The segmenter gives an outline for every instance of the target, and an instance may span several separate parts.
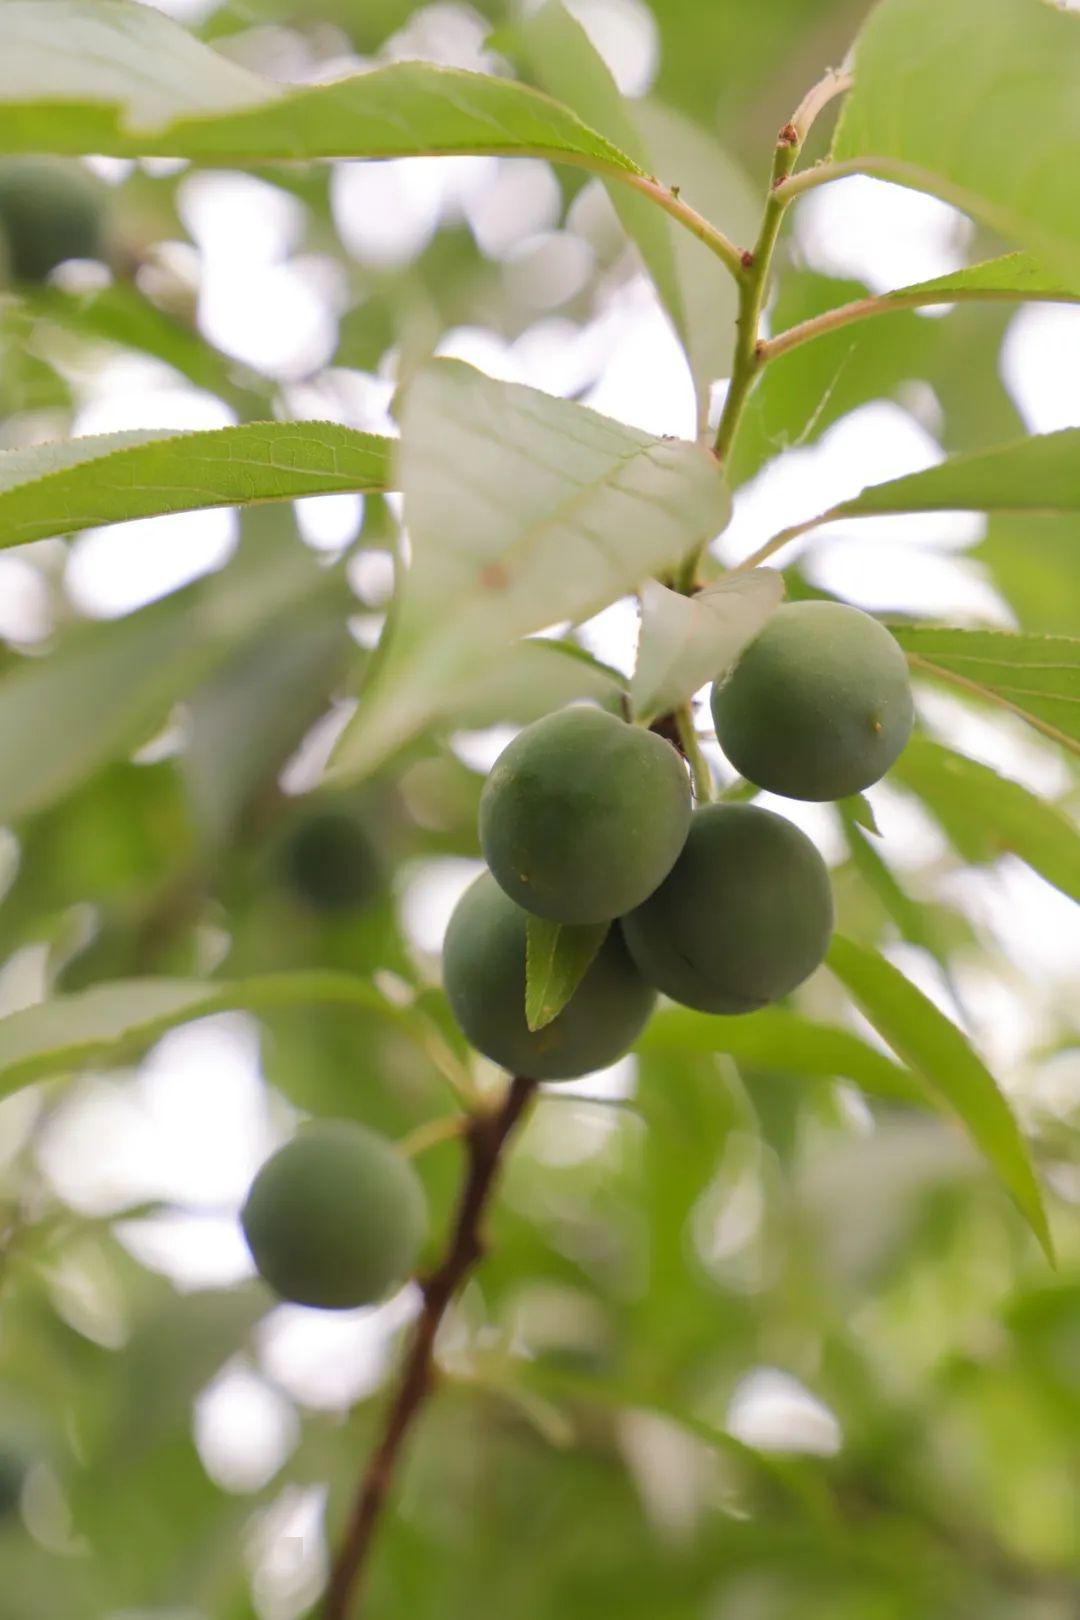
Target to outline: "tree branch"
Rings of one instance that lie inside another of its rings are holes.
[[[367,1465],[328,1584],[323,1605],[324,1620],[345,1620],[359,1595],[375,1531],[385,1507],[403,1445],[434,1385],[434,1351],[439,1328],[450,1302],[484,1251],[479,1228],[497,1178],[503,1148],[536,1091],[536,1081],[518,1076],[511,1083],[498,1110],[473,1116],[463,1136],[469,1160],[449,1246],[441,1265],[423,1282],[423,1306],[380,1440]]]
[[[740,282],[745,274],[743,252],[727,238],[722,231],[680,198],[677,187],[666,186],[654,177],[631,175],[620,175],[625,182],[653,201],[692,233],[722,261],[735,279]]]

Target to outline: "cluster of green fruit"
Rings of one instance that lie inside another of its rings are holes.
[[[502,754],[484,787],[479,834],[490,869],[464,894],[451,919],[444,948],[444,983],[452,1010],[470,1043],[501,1066],[536,1080],[569,1079],[612,1063],[630,1048],[650,1016],[658,990],[689,1007],[723,1015],[749,1012],[788,994],[821,963],[833,926],[828,870],[812,842],[786,818],[751,804],[708,804],[694,811],[685,763],[664,738],[595,709],[574,706],[526,727]],[[711,696],[717,734],[731,760],[753,784],[790,797],[818,801],[849,796],[879,779],[903,749],[914,718],[904,655],[884,627],[856,609],[815,601],[781,608]],[[423,1190],[412,1167],[387,1140],[354,1123],[331,1122],[307,1126],[261,1168],[242,1211],[243,1228],[260,1274],[283,1298],[339,1310],[374,1302],[414,1271],[426,1225]],[[529,913],[566,925],[610,925],[591,964],[563,1009],[544,1028],[530,1029],[524,1012]]]
[[[480,840],[490,869],[466,892],[452,917],[444,948],[444,984],[454,1014],[471,1044],[501,1066],[539,1080],[570,1079],[612,1063],[630,1047],[648,1020],[658,991],[698,1011],[731,1015],[759,1009],[794,990],[823,961],[834,921],[827,867],[812,842],[786,818],[751,804],[709,804],[692,811],[688,776],[681,758],[664,738],[598,710],[570,707],[521,731],[496,763],[481,795]],[[816,801],[849,797],[878,780],[904,748],[914,719],[905,658],[891,634],[874,619],[854,608],[823,601],[782,606],[711,695],[716,733],[729,759],[753,785],[788,797]],[[528,913],[565,925],[611,924],[591,965],[559,1016],[539,1030],[527,1027],[525,998]]]

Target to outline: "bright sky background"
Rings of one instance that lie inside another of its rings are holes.
[[[623,283],[584,330],[550,312],[590,274],[593,248],[570,224],[559,225],[559,188],[545,163],[484,158],[337,165],[332,196],[345,246],[361,261],[388,267],[409,262],[447,217],[465,219],[482,250],[535,306],[536,322],[513,345],[478,327],[450,332],[440,347],[494,375],[568,395],[596,371],[587,403],[648,431],[693,436],[693,394],[684,358],[644,276]],[[134,1085],[104,1076],[79,1086],[42,1136],[39,1162],[58,1193],[79,1210],[101,1214],[151,1197],[176,1204],[178,1213],[125,1228],[131,1250],[184,1288],[225,1285],[250,1273],[235,1214],[256,1165],[292,1128],[292,1111],[263,1085],[252,1024],[231,1014],[169,1034],[146,1060]],[[181,181],[180,212],[197,250],[176,250],[172,265],[198,278],[200,327],[221,348],[280,383],[282,415],[327,417],[386,432],[394,375],[325,374],[345,296],[338,266],[301,250],[302,205],[270,184],[245,174],[195,173]],[[249,1490],[272,1477],[297,1440],[296,1404],[340,1409],[378,1383],[391,1339],[416,1308],[410,1288],[380,1309],[337,1315],[281,1306],[261,1325],[255,1359],[229,1365],[198,1400],[194,1433],[208,1471],[227,1488]],[[1029,1093],[1039,1082],[1026,1059],[1044,1009],[1080,976],[1080,912],[1023,865],[1011,860],[951,879],[950,892],[1005,955],[1005,970],[960,969],[961,1011],[921,953],[897,947],[896,961],[978,1039],[1006,1085]],[[831,525],[803,545],[810,578],[859,605],[1010,626],[1013,617],[967,549],[982,535],[982,518],[957,513]],[[741,558],[784,525],[826,508],[860,488],[940,461],[930,394],[900,404],[879,400],[838,421],[813,448],[788,451],[739,495],[720,555]],[[938,275],[966,261],[970,227],[942,202],[859,177],[811,194],[795,212],[796,243],[806,262],[825,271],[860,276],[877,290]],[[65,581],[73,603],[91,616],[118,616],[225,562],[237,540],[236,514],[211,512],[139,521],[85,534],[71,546]],[[1030,306],[1013,317],[1001,356],[1002,377],[1033,431],[1080,425],[1080,309]],[[148,360],[123,356],[81,382],[77,435],[134,427],[218,427],[231,421],[229,409]],[[302,1606],[322,1556],[317,1493],[284,1492],[252,1546],[261,1615],[286,1620]],[[743,1380],[726,1415],[732,1432],[755,1443],[831,1452],[842,1443],[835,1417],[785,1373],[764,1367]],[[991,722],[934,693],[922,703],[927,724],[947,723],[960,747],[1047,794],[1064,787],[1063,768],[1051,749],[1018,723]],[[575,0],[574,6],[628,92],[647,89],[655,69],[656,25],[639,0]],[[420,955],[433,964],[451,907],[476,869],[472,862],[430,861],[403,874],[403,920]],[[753,1242],[759,1218],[744,1171],[727,1167],[697,1235],[702,1252],[725,1264]],[[483,30],[465,6],[437,4],[415,18],[396,52],[483,66]],[[944,851],[940,833],[911,802],[886,785],[871,791],[891,859],[918,878]],[[46,596],[34,561],[14,554],[0,559],[0,633],[29,645],[50,634]],[[613,1127],[610,1112],[583,1105],[538,1110],[530,1150],[559,1163],[600,1151]],[[349,496],[300,503],[304,538],[329,555],[354,537],[363,503]],[[594,650],[625,668],[633,657],[635,613],[621,603],[588,627]],[[41,961],[31,953],[0,972],[0,1005],[5,1011],[42,994]],[[767,800],[808,829],[829,860],[841,857],[832,809]],[[457,740],[463,759],[483,770],[508,739],[506,730]],[[632,1060],[578,1088],[619,1097],[633,1089]],[[32,1124],[34,1104],[18,1097],[0,1108],[13,1141]],[[213,0],[173,0],[160,8],[191,21],[213,9]],[[594,181],[574,211],[602,218],[609,205]],[[288,778],[293,788],[308,784],[326,736]],[[116,1327],[82,1303],[86,1331],[108,1334]],[[306,67],[288,37],[280,60],[300,76]],[[280,1565],[282,1538],[296,1538],[299,1560]],[[101,162],[100,170],[119,179],[128,165]]]

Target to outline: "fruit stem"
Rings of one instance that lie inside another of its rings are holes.
[[[484,1250],[479,1229],[496,1183],[504,1148],[536,1092],[535,1080],[515,1076],[496,1109],[472,1116],[464,1125],[463,1136],[467,1154],[467,1170],[449,1243],[441,1264],[422,1283],[423,1305],[380,1439],[367,1464],[328,1583],[322,1611],[324,1620],[346,1620],[358,1597],[377,1526],[384,1510],[404,1443],[433,1388],[435,1345],[440,1325],[453,1298]]]
[[[710,768],[701,748],[693,718],[691,706],[688,702],[673,712],[680,748],[691,771],[695,799],[702,804],[711,802],[713,794],[713,781]]]
[[[460,1114],[443,1116],[426,1121],[395,1143],[395,1149],[402,1158],[414,1158],[431,1148],[465,1133],[469,1125],[469,1116]]]

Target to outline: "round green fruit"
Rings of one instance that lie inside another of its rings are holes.
[[[688,775],[676,751],[660,736],[593,708],[573,707],[548,716],[523,730],[497,760],[481,796],[479,820],[481,846],[495,879],[512,900],[532,913],[563,923],[582,924],[611,920],[644,900],[668,874],[685,841],[692,809]]]
[[[286,881],[299,899],[315,910],[332,911],[359,909],[373,901],[381,889],[382,875],[379,858],[365,829],[355,816],[343,810],[326,809],[311,813],[292,830],[282,849],[282,860]]]
[[[104,252],[100,187],[80,165],[63,163],[41,158],[21,158],[0,162],[0,256],[12,280],[19,282],[41,282],[59,264],[71,259],[100,259]]]
[[[617,928],[611,930],[570,1001],[549,1025],[530,1032],[525,1014],[527,914],[511,901],[487,872],[466,891],[451,918],[443,953],[444,986],[456,1019],[469,1041],[482,1053],[512,1073],[540,1080],[570,1079],[610,1065],[628,1050],[647,1022],[656,996],[636,971]]]
[[[904,749],[912,730],[914,711],[906,660],[894,637],[875,619],[855,608],[831,602],[809,601],[782,606],[743,654],[730,676],[713,687],[712,710],[718,739],[731,764],[756,786],[790,798],[815,801],[836,800],[859,792],[880,779]]]
[[[739,1014],[758,1009],[790,992],[818,966],[825,955],[833,925],[833,903],[827,867],[812,842],[788,820],[758,806],[716,804],[696,811],[683,852],[665,883],[621,923],[627,945],[643,977],[677,1002],[710,1013]]]
[[[250,1189],[240,1219],[259,1274],[284,1300],[327,1309],[348,1309],[376,1302],[406,1279],[414,1269],[427,1224],[423,1190],[411,1164],[401,1158],[386,1139],[351,1121],[309,1124],[262,1166]]]

